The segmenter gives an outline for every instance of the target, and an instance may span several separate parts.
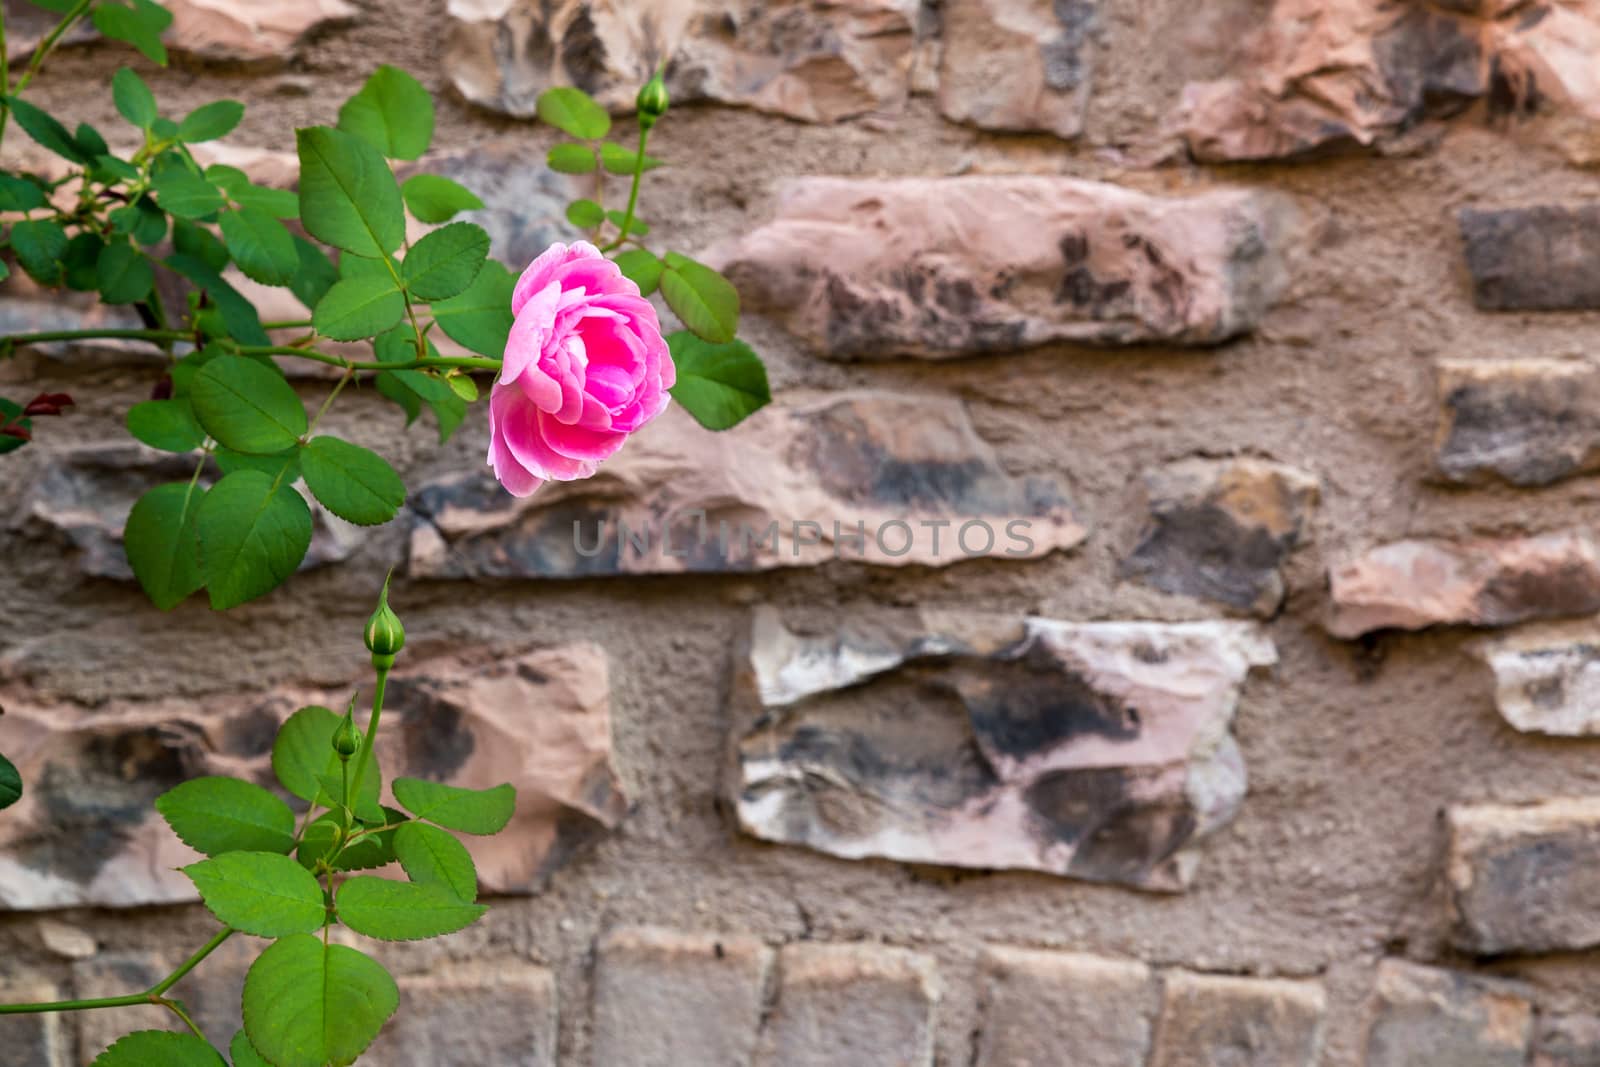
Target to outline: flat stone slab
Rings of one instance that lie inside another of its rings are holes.
[[[1456,972],[1387,959],[1379,965],[1370,1006],[1364,1065],[1368,1067],[1419,1067],[1436,1064],[1452,1067],[1524,1067],[1533,1021],[1532,1004],[1511,987]]]
[[[1568,623],[1552,623],[1519,627],[1503,637],[1477,642],[1472,648],[1495,674],[1495,705],[1505,720],[1520,731],[1575,738],[1600,734],[1600,626],[1587,620]]]
[[[1476,307],[1485,310],[1591,310],[1600,307],[1600,203],[1571,205],[1542,205],[1524,208],[1490,209],[1466,208],[1458,216]]]
[[[1437,382],[1440,417],[1435,453],[1436,471],[1449,482],[1484,485],[1498,480],[1525,487],[1548,485],[1568,477],[1600,469],[1600,367],[1586,361],[1541,359],[1487,361],[1444,361],[1439,364]]]

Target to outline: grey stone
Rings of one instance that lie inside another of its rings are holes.
[[[1145,473],[1150,517],[1136,547],[1123,563],[1123,573],[1163,591],[1211,600],[1267,618],[1280,610],[1286,593],[1281,569],[1289,554],[1302,543],[1319,488],[1315,476],[1285,465],[1246,457],[1227,459],[1190,458]]]
[[[1584,310],[1600,308],[1600,204],[1554,205],[1501,209],[1463,208],[1458,217],[1476,305],[1483,310]]]
[[[1488,804],[1451,807],[1447,813],[1448,840],[1447,879],[1455,921],[1454,942],[1462,950],[1485,955],[1585,949],[1600,944],[1600,913],[1592,904],[1600,890],[1600,797],[1555,798],[1523,806]]]
[[[1503,719],[1519,730],[1558,736],[1588,736],[1600,734],[1600,627],[1587,620],[1578,622],[1541,624],[1519,627],[1506,636],[1473,644],[1472,649],[1489,665],[1495,677],[1495,703]]]
[[[828,359],[877,360],[903,356],[937,359],[986,353],[1008,353],[1044,343],[1213,345],[1251,331],[1286,287],[1297,226],[1292,202],[1270,193],[1225,188],[1187,196],[1154,196],[1108,183],[1042,176],[968,177],[871,179],[818,177],[795,179],[781,189],[775,219],[706,254],[733,279],[748,307],[774,317]]]
[[[1326,997],[1319,982],[1248,978],[1199,974],[1176,970],[1165,974],[1163,1005],[1150,1067],[1240,1067],[1257,1064],[1275,1067],[1314,1067],[1320,1054]]]
[[[43,1013],[30,1015],[11,1015],[0,1017],[0,1046],[6,1067],[68,1067],[70,1060],[67,1047],[68,1037],[64,1023],[71,1017],[60,1013]],[[62,997],[61,991],[45,977],[29,975],[16,969],[14,963],[0,982],[0,1004],[12,1004],[55,1001]]]
[[[940,109],[947,118],[987,129],[1023,132],[1044,131],[1069,139],[1080,134],[1091,87],[1093,52],[1091,37],[1096,21],[1096,4],[1090,0],[1018,3],[1013,0],[945,0],[939,7],[943,44],[938,84]]]
[[[505,138],[476,143],[469,149],[437,153],[426,157],[415,166],[399,168],[397,174],[402,180],[416,173],[430,173],[453,179],[475,193],[484,204],[484,208],[462,213],[455,218],[482,226],[491,236],[491,256],[518,269],[531,262],[553,242],[571,240],[572,230],[564,215],[566,204],[578,195],[570,178],[549,170],[545,164],[545,151],[520,138]]]
[[[1533,1056],[1529,1067],[1600,1067],[1600,1017],[1589,1015],[1547,1015],[1541,1014],[1536,1025]]]
[[[1245,792],[1244,767],[1228,727],[1249,669],[1275,661],[1273,646],[1252,623],[1072,623],[1046,619],[936,613],[901,615],[816,636],[791,633],[769,607],[756,612],[749,646],[739,657],[734,684],[733,800],[741,828],[762,839],[810,847],[845,858],[877,857],[967,867],[1029,869],[1162,891],[1181,891],[1192,881],[1201,839],[1230,820]]]
[[[1151,1044],[1156,989],[1151,970],[1142,962],[1066,952],[987,947],[982,958],[982,1004],[981,1033],[975,1067],[1059,1067],[1064,1050],[1071,1050],[1071,1067],[1145,1067]]]
[[[80,999],[117,996],[146,990],[165,977],[182,958],[170,959],[162,954],[134,951],[109,951],[88,959],[74,962],[72,969],[73,996]],[[134,1031],[148,1029],[184,1031],[184,1025],[168,1010],[156,1005],[138,1005],[110,1010],[77,1012],[65,1018],[75,1027],[79,1062],[88,1064],[119,1038]]]
[[[644,928],[623,928],[604,935],[599,942],[594,982],[593,1062],[608,1067],[681,1067],[692,1064],[714,1067],[749,1067],[754,1056],[766,987],[771,975],[774,952],[756,938]]]
[[[939,996],[935,962],[929,957],[902,949],[863,944],[836,945],[802,943],[784,946],[779,957],[781,981],[778,999],[766,1023],[755,1062],[758,1067],[934,1067],[934,1015]]]
[[[1434,460],[1439,473],[1451,482],[1478,484],[1500,479],[1518,486],[1544,486],[1573,475],[1600,469],[1600,367],[1578,360],[1518,359],[1487,362],[1445,361],[1439,366],[1438,387],[1441,417]]]
[[[388,1067],[555,1067],[557,1043],[557,1000],[555,979],[549,969],[525,965],[484,963],[452,966],[426,974],[399,977],[402,1009],[388,1024],[362,1059]]]
[[[1367,1037],[1365,1067],[1524,1067],[1532,1021],[1532,1007],[1526,999],[1506,987],[1476,980],[1458,973],[1387,959],[1378,968]]]

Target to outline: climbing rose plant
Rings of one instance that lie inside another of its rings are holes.
[[[142,326],[48,331],[0,337],[0,359],[29,343],[110,339],[148,342],[167,357],[148,399],[126,412],[127,432],[148,447],[195,458],[190,478],[153,488],[134,504],[123,533],[129,565],[154,606],[168,611],[203,589],[213,609],[224,610],[269,593],[298,569],[312,540],[312,513],[297,483],[333,516],[366,527],[391,521],[407,495],[403,480],[380,454],[317,429],[340,393],[362,381],[400,408],[409,427],[427,408],[443,443],[462,424],[490,374],[488,463],[508,492],[525,497],[547,481],[585,479],[674,400],[708,430],[728,429],[770,400],[764,365],[738,337],[739,294],[718,272],[680,253],[652,249],[639,207],[642,176],[664,163],[647,152],[649,134],[669,105],[659,70],[638,93],[636,146],[611,141],[612,117],[581,90],[554,87],[538,99],[539,118],[571,137],[549,149],[548,167],[593,184],[565,213],[582,238],[553,246],[520,273],[492,259],[487,231],[456,216],[485,206],[473,192],[447,177],[418,172],[399,183],[390,163],[420,160],[432,142],[436,112],[428,92],[409,73],[383,65],[339,111],[337,125],[297,129],[298,190],[265,188],[231,165],[200,165],[190,147],[226,136],[242,121],[244,105],[225,99],[170,117],[138,74],[124,66],[111,77],[110,94],[139,147],[124,153],[86,122],[73,129],[21,97],[59,41],[82,20],[164,66],[170,13],[152,0],[29,0],[60,16],[13,82],[0,9],[0,144],[12,119],[31,140],[66,162],[48,175],[0,168],[0,280],[16,265],[39,285],[97,293],[103,303],[132,309]],[[365,731],[357,728],[353,709],[301,708],[280,727],[271,756],[278,783],[302,810],[256,784],[217,776],[188,781],[157,799],[156,808],[180,839],[205,857],[182,869],[222,927],[174,972],[147,990],[89,1000],[0,1006],[0,1015],[158,1004],[170,1010],[188,1032],[137,1031],[99,1054],[96,1067],[317,1067],[354,1063],[400,1004],[396,983],[372,957],[329,939],[335,925],[378,940],[428,939],[461,930],[484,914],[471,855],[452,832],[493,835],[509,824],[516,802],[510,784],[475,791],[402,776],[388,784],[395,806],[386,805],[375,747],[387,679],[405,639],[386,584],[364,636],[375,674]],[[226,940],[239,933],[271,940],[250,968],[243,991],[243,1027],[221,1051],[170,992]],[[18,450],[73,403],[67,394],[41,393],[24,402],[0,397],[0,455]],[[294,358],[328,365],[338,376],[310,417],[281,365]],[[231,279],[287,289],[307,310],[292,321],[266,321]],[[18,802],[25,788],[15,766],[0,754],[0,810]],[[665,335],[650,296],[658,294],[684,328]],[[605,206],[609,178],[627,181],[623,208]],[[355,359],[328,343],[369,343],[373,359]],[[440,353],[440,336],[471,355]],[[398,867],[403,879],[358,872]]]

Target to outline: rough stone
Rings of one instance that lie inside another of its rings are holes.
[[[353,19],[360,10],[343,0],[272,0],[271,4],[253,0],[171,0],[166,5],[174,17],[168,40],[174,49],[207,59],[222,61],[286,61],[292,58],[300,41],[311,32]]]
[[[1150,1050],[1156,990],[1151,971],[1144,963],[1074,953],[992,947],[985,949],[981,962],[983,988],[981,1033],[975,1067],[1057,1067],[1064,1049],[1071,1049],[1073,1067],[1144,1067]]]
[[[1600,1017],[1585,1015],[1550,1016],[1541,1014],[1537,1022],[1534,1044],[1534,1052],[1529,1067],[1600,1067]]]
[[[67,959],[87,959],[97,954],[99,947],[94,936],[81,928],[51,919],[41,919],[37,926],[41,942],[54,955]]]
[[[1366,1045],[1365,1067],[1523,1067],[1532,1023],[1531,1004],[1512,990],[1452,972],[1394,960],[1384,960],[1378,968]]]
[[[1163,1005],[1150,1067],[1232,1067],[1243,1064],[1270,1064],[1274,1067],[1314,1067],[1320,1054],[1326,998],[1318,982],[1244,978],[1173,971],[1165,974]]]
[[[363,1058],[386,1067],[439,1067],[448,1063],[503,1067],[556,1067],[557,994],[554,976],[547,968],[529,966],[461,965],[422,975],[401,976],[398,980],[404,1009],[392,1019]]]
[[[750,937],[681,932],[654,928],[623,928],[607,934],[600,940],[594,982],[594,1027],[593,1062],[611,1067],[679,1067],[689,1064],[748,1067],[754,1054],[766,987],[772,971],[774,952],[760,941]]]
[[[1087,534],[1054,478],[1012,476],[972,427],[963,404],[954,398],[856,391],[815,402],[793,401],[768,407],[729,432],[709,435],[680,410],[672,408],[585,482],[552,483],[530,498],[514,499],[496,485],[487,471],[423,486],[414,495],[408,574],[429,578],[590,577],[643,573],[746,572],[844,559],[886,566],[942,566],[975,557],[1033,558],[1080,543]]]
[[[1435,465],[1440,475],[1453,482],[1477,485],[1499,478],[1516,486],[1544,486],[1576,474],[1600,470],[1600,375],[1600,369],[1588,362],[1540,359],[1519,359],[1488,362],[1447,361],[1440,364],[1437,383],[1441,417],[1436,440]]]
[[[0,747],[17,764],[30,788],[0,823],[0,905],[17,910],[83,905],[126,906],[194,900],[193,885],[177,869],[195,858],[153,811],[154,798],[183,781],[205,774],[230,774],[273,786],[269,750],[279,722],[302,705],[344,706],[348,690],[305,690],[215,698],[203,706],[177,701],[101,705],[93,709],[48,702],[26,692],[7,692]],[[379,753],[386,778],[403,774],[478,788],[504,781],[518,787],[518,810],[506,833],[490,838],[466,837],[485,893],[531,892],[583,845],[618,824],[627,807],[612,766],[608,687],[604,654],[594,645],[576,644],[503,656],[492,649],[415,660],[391,675]]]
[[[1029,869],[1168,892],[1188,887],[1198,861],[1198,842],[1232,818],[1246,789],[1242,758],[1228,728],[1249,669],[1275,661],[1273,645],[1252,623],[1073,623],[1047,619],[926,613],[810,637],[788,631],[771,608],[760,608],[735,675],[732,791],[739,825],[754,836],[854,859],[869,856],[964,867]]]
[[[872,360],[903,356],[935,359],[1016,350],[1043,343],[1212,345],[1251,331],[1285,286],[1294,215],[1289,200],[1261,191],[1221,190],[1174,197],[1152,196],[1110,184],[1068,178],[972,176],[944,178],[855,179],[815,177],[792,180],[782,190],[775,219],[706,255],[734,281],[747,305],[778,320],[828,358]]]
[[[1465,208],[1457,214],[1476,306],[1484,310],[1592,310],[1600,307],[1600,204],[1583,204],[1574,206],[1552,205],[1503,209]]]
[[[1524,626],[1503,637],[1476,643],[1472,648],[1495,673],[1495,704],[1505,720],[1520,731],[1570,737],[1600,734],[1600,628],[1591,621]]]
[[[1280,0],[1251,39],[1230,76],[1186,86],[1176,119],[1192,154],[1203,162],[1301,158],[1325,149],[1350,146],[1385,146],[1425,119],[1454,115],[1475,101],[1486,98],[1492,114],[1525,116],[1541,110],[1590,119],[1600,117],[1600,81],[1593,73],[1592,55],[1600,43],[1600,6],[1590,0],[1530,6],[1497,1],[1481,4],[1396,4],[1380,0]]]
[[[123,995],[147,989],[165,977],[178,962],[149,952],[110,951],[72,965],[73,997],[92,998]],[[83,1011],[67,1017],[75,1027],[80,1063],[88,1064],[119,1038],[135,1030],[148,1029],[179,1031],[185,1028],[168,1010],[155,1005],[136,1005],[109,1011]]]
[[[934,1015],[939,995],[934,959],[906,950],[873,945],[834,945],[802,943],[784,947],[779,958],[781,985],[776,1005],[766,1022],[755,1062],[758,1067],[934,1067]]]
[[[43,1013],[38,1015],[7,1016],[4,1021],[0,1046],[4,1051],[6,1067],[68,1067],[69,1060],[63,1014]],[[62,993],[47,978],[24,975],[8,965],[9,973],[0,979],[0,1003],[44,1002],[59,999]]]
[[[131,582],[135,579],[122,546],[122,529],[136,500],[150,489],[167,482],[188,482],[196,466],[193,457],[153,451],[134,442],[74,446],[53,450],[30,487],[21,492],[8,527],[26,537],[43,540],[67,552],[83,576]],[[354,553],[366,536],[362,530],[331,515],[305,492],[313,517],[313,539],[299,569],[310,570],[344,561]],[[209,467],[200,484],[209,486],[216,478],[215,470]]]
[[[615,111],[631,110],[637,89],[662,60],[673,102],[707,101],[751,107],[802,121],[827,122],[900,107],[908,94],[919,6],[916,0],[858,0],[849,4],[750,0],[674,0],[644,5],[615,0],[450,0],[447,8],[454,22],[444,64],[456,89],[475,104],[525,118],[535,114],[538,93],[553,85],[577,85]]]
[[[1555,798],[1524,806],[1489,804],[1451,807],[1447,814],[1448,837],[1447,880],[1455,924],[1453,942],[1463,950],[1483,955],[1580,949],[1600,945],[1600,915],[1592,905],[1600,887],[1600,797]]]
[[[485,207],[456,216],[485,228],[491,239],[491,255],[504,263],[518,266],[531,262],[554,241],[571,239],[572,231],[564,216],[566,205],[576,196],[570,179],[547,169],[543,149],[532,149],[525,138],[501,138],[474,144],[470,149],[431,154],[412,168],[401,168],[397,175],[403,180],[414,173],[429,173],[451,178],[477,194]]]
[[[1281,608],[1286,592],[1281,566],[1302,540],[1318,491],[1317,478],[1296,468],[1243,456],[1230,459],[1189,458],[1145,473],[1150,518],[1136,547],[1123,563],[1123,573],[1165,592],[1207,599],[1270,618]]]
[[[1093,0],[1017,3],[1012,0],[947,0],[939,6],[943,43],[938,89],[940,109],[947,118],[987,129],[1024,132],[1046,131],[1068,139],[1080,134],[1091,85],[1092,65],[1091,34],[1097,17]]]
[[[1415,630],[1437,625],[1503,626],[1530,620],[1583,615],[1600,610],[1600,552],[1591,538],[1584,533],[1554,533],[1531,537],[1463,541],[1414,540],[1385,544],[1330,570],[1332,610],[1327,629],[1337,637],[1350,638],[1385,628]]]

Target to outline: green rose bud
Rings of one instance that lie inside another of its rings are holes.
[[[347,710],[346,714],[337,728],[332,738],[332,747],[342,760],[346,760],[358,751],[361,743],[361,732],[356,728],[351,711]]]
[[[396,654],[402,649],[405,639],[404,627],[395,612],[389,607],[387,599],[388,583],[387,577],[377,608],[368,620],[364,633],[365,643],[371,653],[374,666],[385,669],[393,665]]]
[[[636,99],[636,106],[641,126],[648,128],[669,109],[669,96],[659,70],[640,90]]]

